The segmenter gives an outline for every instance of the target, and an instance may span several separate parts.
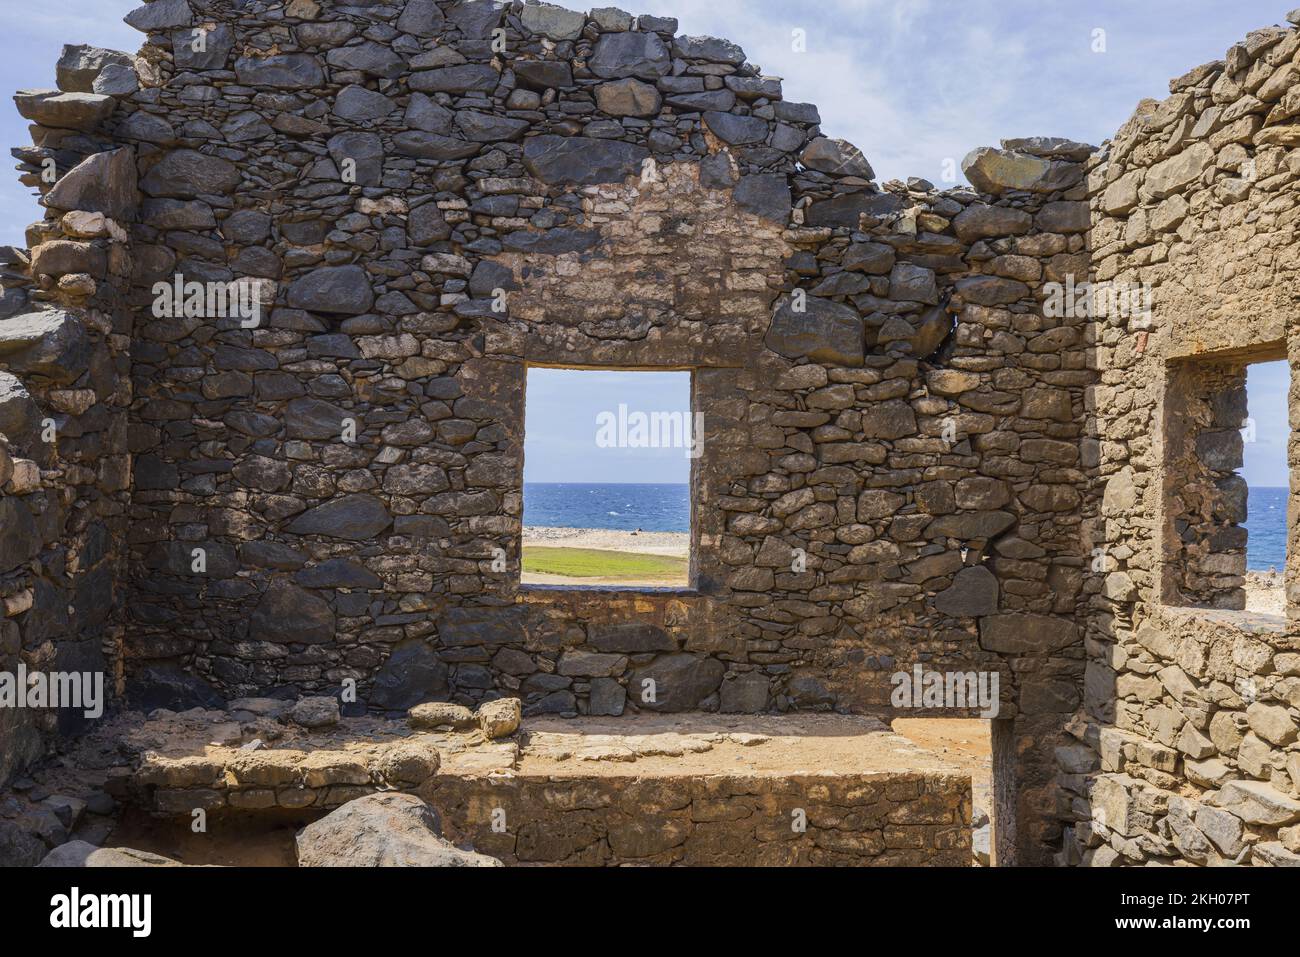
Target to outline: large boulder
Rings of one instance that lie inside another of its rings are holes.
[[[91,355],[91,343],[82,323],[69,312],[59,309],[48,309],[14,316],[0,322],[0,363],[14,372],[40,375],[58,384],[74,382],[87,368]]]
[[[56,66],[56,83],[60,90],[67,92],[92,92],[93,83],[102,70],[110,63],[130,68],[134,63],[127,53],[86,45],[65,44]]]
[[[127,219],[133,213],[139,202],[134,151],[128,148],[119,149],[92,154],[61,177],[45,195],[43,204],[52,209],[97,212],[114,219]]]
[[[864,361],[863,323],[857,312],[851,307],[818,297],[805,296],[802,312],[797,310],[793,298],[785,295],[778,303],[764,343],[769,349],[788,358],[806,357],[814,361],[859,367]]]
[[[1019,190],[1043,193],[1066,189],[1078,183],[1082,177],[1081,167],[1073,163],[1055,161],[1029,154],[985,147],[972,150],[963,160],[962,168],[972,186],[980,192],[997,195],[1010,190]]]
[[[169,152],[146,173],[140,185],[143,192],[152,196],[179,198],[192,198],[200,194],[219,194],[231,192],[240,182],[240,173],[233,163],[219,157],[209,156],[192,149],[180,149]]]
[[[72,92],[66,93],[50,90],[21,90],[13,96],[19,114],[42,126],[62,129],[91,130],[97,126],[113,112],[117,102],[111,96],[92,93]]]
[[[726,668],[720,660],[686,653],[679,653],[663,656],[631,673],[628,685],[632,700],[639,709],[661,712],[680,712],[698,709],[704,700],[719,690]]]
[[[593,185],[620,182],[639,171],[643,162],[650,154],[644,147],[620,141],[603,140],[584,137],[565,137],[553,135],[544,135],[526,139],[523,146],[524,165],[533,176],[547,184]]]
[[[588,62],[588,67],[595,76],[605,79],[632,77],[652,80],[666,75],[671,71],[672,59],[667,46],[657,34],[649,32],[619,32],[602,34]]]
[[[57,847],[44,856],[37,866],[42,867],[178,867],[186,866],[178,861],[157,854],[125,847],[113,847],[101,848],[82,840],[73,840]]]
[[[368,311],[374,301],[374,294],[366,270],[358,265],[319,267],[294,280],[288,289],[288,303],[290,307],[325,313],[359,315]]]
[[[325,503],[307,511],[294,520],[287,529],[291,534],[306,535],[319,535],[346,540],[365,541],[375,537],[392,523],[392,517],[380,500],[369,494],[355,493]]]
[[[501,862],[488,856],[458,848],[442,837],[440,820],[432,807],[415,795],[389,792],[369,795],[351,801],[300,831],[296,839],[298,865],[306,867],[501,867]]]
[[[818,137],[809,142],[800,157],[800,161],[806,168],[833,175],[857,177],[866,180],[874,180],[874,172],[861,150],[846,140]]]
[[[328,603],[314,594],[283,580],[273,582],[267,589],[249,619],[249,636],[252,640],[286,644],[320,644],[332,642],[335,637],[335,616]]]

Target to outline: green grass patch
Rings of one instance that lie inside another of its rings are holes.
[[[689,563],[686,558],[593,549],[535,546],[524,547],[522,554],[523,572],[581,578],[597,578],[625,581],[674,579],[686,583],[689,573]]]

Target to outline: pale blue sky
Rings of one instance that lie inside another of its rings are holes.
[[[660,412],[690,414],[690,374],[686,372],[618,372],[602,370],[562,370],[535,368],[529,370],[526,395],[525,482],[684,484],[689,480],[690,462],[685,449],[599,447],[597,416],[607,412],[617,417],[619,404],[624,404],[630,414]]]
[[[1288,427],[1286,418],[1289,384],[1288,366],[1284,360],[1253,365],[1247,369],[1248,416],[1255,422],[1255,440],[1244,443],[1244,466],[1240,473],[1252,487],[1288,487],[1287,452]]]

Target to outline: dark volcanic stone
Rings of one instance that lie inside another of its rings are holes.
[[[791,206],[791,194],[787,177],[783,174],[756,174],[743,177],[735,188],[733,198],[740,207],[763,217],[783,224],[788,220]]]
[[[394,146],[399,154],[419,158],[442,160],[461,159],[476,155],[481,149],[480,144],[430,132],[420,131],[407,131],[393,136]]]
[[[566,88],[574,85],[571,69],[567,62],[548,60],[514,60],[511,65],[520,84],[525,87],[541,91],[552,88]]]
[[[592,185],[621,182],[627,177],[639,171],[643,162],[650,154],[644,147],[619,141],[600,140],[584,137],[567,137],[544,135],[525,140],[523,148],[524,163],[529,172],[544,183],[557,184]]]
[[[814,361],[856,366],[862,365],[864,357],[864,341],[862,320],[854,309],[829,300],[811,296],[805,297],[804,312],[796,312],[791,297],[785,296],[778,304],[765,340],[768,349],[790,358],[808,357]]]
[[[294,576],[295,582],[306,588],[351,588],[374,589],[381,588],[384,584],[379,577],[361,564],[345,559],[338,558],[328,560],[310,568],[302,570]]]
[[[589,645],[601,652],[612,652],[632,654],[661,651],[678,651],[677,641],[662,628],[646,623],[631,622],[611,625],[591,625],[589,632]]]
[[[654,79],[669,74],[672,65],[669,50],[658,34],[643,32],[619,32],[602,34],[587,64],[591,72],[598,77],[605,79],[634,76],[644,79]]]
[[[190,149],[182,149],[169,152],[147,172],[140,184],[142,191],[149,195],[178,198],[192,198],[200,194],[216,194],[230,192],[240,183],[240,174],[235,165],[219,157],[209,156]]]
[[[843,194],[811,204],[807,209],[806,221],[809,226],[836,226],[858,229],[860,216],[864,214],[873,217],[887,216],[902,209],[905,201],[891,193],[872,193],[860,192]]]
[[[425,642],[416,640],[397,645],[377,675],[367,703],[372,708],[388,711],[406,710],[424,701],[440,699],[448,690],[448,668]]]
[[[318,535],[346,540],[365,541],[375,537],[392,523],[392,518],[381,501],[373,496],[365,493],[356,493],[330,501],[311,509],[294,519],[287,529],[291,534]]]
[[[662,656],[649,664],[636,669],[631,674],[628,687],[632,689],[632,701],[638,709],[658,712],[679,712],[697,709],[704,700],[719,689],[726,667],[720,660],[682,653]],[[646,680],[654,680],[654,701],[645,701]]]
[[[958,572],[951,586],[938,594],[934,600],[934,607],[943,613],[955,617],[973,617],[994,614],[998,606],[999,587],[996,577],[983,565],[966,567]]]
[[[234,69],[240,83],[252,86],[265,86],[281,89],[303,89],[321,86],[324,81],[324,72],[315,58],[306,53],[289,53],[260,58],[254,57],[242,57],[236,60]]]
[[[335,616],[328,603],[323,599],[293,584],[282,580],[272,582],[249,617],[249,638],[253,640],[285,644],[321,644],[331,642],[335,639]]]
[[[294,280],[288,290],[288,303],[290,307],[320,312],[358,315],[367,312],[373,303],[374,295],[365,269],[357,265],[320,267]]]
[[[490,93],[495,90],[500,78],[495,69],[485,64],[465,64],[415,73],[410,76],[409,85],[413,91],[462,93],[474,91]]]
[[[519,644],[524,640],[523,626],[518,614],[512,609],[492,608],[459,607],[448,609],[438,621],[439,637],[445,647],[484,645]]]
[[[768,122],[758,117],[747,117],[724,112],[711,111],[704,114],[703,119],[708,128],[720,139],[729,144],[742,145],[760,143],[766,140],[768,133]]]
[[[137,663],[129,670],[126,685],[126,698],[131,707],[146,712],[159,708],[164,708],[175,711],[185,711],[193,708],[224,709],[226,700],[210,685],[176,662],[160,661],[141,665]]]

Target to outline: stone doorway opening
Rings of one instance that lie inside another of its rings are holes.
[[[934,753],[959,770],[970,774],[972,801],[971,823],[972,837],[972,863],[977,866],[993,866],[997,865],[995,820],[997,816],[993,788],[992,720],[980,718],[918,717],[899,717],[890,722],[891,729],[922,750]]]

